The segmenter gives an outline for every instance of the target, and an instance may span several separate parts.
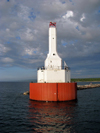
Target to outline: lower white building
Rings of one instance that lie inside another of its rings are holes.
[[[39,80],[36,82],[40,83],[38,82],[43,83],[59,83],[70,82],[70,71],[68,70],[69,71],[62,69],[64,70],[54,69],[56,70],[52,70],[46,69],[48,70],[43,69],[39,69],[38,72],[37,76],[39,77],[37,79]]]

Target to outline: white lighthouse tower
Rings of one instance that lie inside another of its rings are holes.
[[[54,23],[50,22],[49,27],[49,52],[46,59],[44,63],[44,67],[38,69],[37,74],[37,83],[30,83],[30,91],[29,96],[31,100],[44,101],[63,101],[76,100],[77,98],[77,83],[73,82],[75,83],[70,82],[70,71],[66,63],[64,61],[64,67],[62,64],[62,60],[59,56],[57,52],[57,45],[56,40],[57,42],[56,36],[57,38],[56,31],[56,23]]]
[[[70,82],[70,71],[68,67],[64,61],[64,66],[62,66],[62,60],[59,56],[57,52],[57,42],[56,27],[56,23],[54,23],[50,22],[49,27],[49,52],[46,59],[44,63],[44,67],[40,68],[39,69],[37,72],[37,82],[40,83],[61,83]]]

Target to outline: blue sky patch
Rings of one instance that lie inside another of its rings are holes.
[[[29,16],[27,17],[32,21],[36,18],[36,14],[35,16],[33,11],[31,11]]]
[[[38,53],[36,52],[38,51],[34,51],[34,54]]]
[[[65,4],[67,2],[63,1],[62,4]]]
[[[75,28],[79,31],[80,31],[79,28],[79,26],[78,26]]]
[[[10,44],[12,42],[8,41],[7,40],[7,44]]]
[[[73,40],[68,43],[73,44],[74,44],[74,41]]]
[[[98,13],[100,13],[100,10],[98,10]]]
[[[16,39],[20,40],[21,39],[20,36],[17,36]]]
[[[28,55],[24,55],[23,58],[28,58]]]
[[[67,42],[63,42],[62,45],[65,46],[67,45]]]

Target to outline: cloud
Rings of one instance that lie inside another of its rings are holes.
[[[74,15],[72,11],[67,11],[67,13],[61,17],[65,18],[63,19],[67,18],[75,16]]]
[[[83,13],[82,16],[80,19],[80,21],[83,21],[85,19],[85,15]]]
[[[14,60],[8,57],[4,58],[3,57],[1,61],[5,63],[12,63],[13,61]]]
[[[35,40],[35,38],[34,34],[33,34],[31,29],[27,28],[25,32],[24,33],[20,35],[21,39],[25,41],[31,41]]]
[[[0,44],[0,53],[3,54],[10,50],[10,48],[6,47],[2,44]]]
[[[48,52],[48,34],[49,22],[57,22],[57,49],[59,54],[66,62],[70,66],[72,70],[72,76],[75,75],[74,71],[81,74],[78,75],[82,76],[82,71],[88,72],[91,68],[91,71],[98,69],[98,73],[100,68],[96,68],[95,64],[99,65],[100,51],[100,36],[99,38],[100,32],[100,0],[87,0],[89,1],[81,0],[65,0],[67,1],[61,0],[37,0],[39,1],[33,0],[11,0],[7,1],[1,0],[0,3],[0,58],[1,64],[0,62],[0,67],[6,67],[6,68],[10,66],[15,67],[15,66],[28,69],[35,69],[40,66],[43,66]],[[90,69],[89,64],[92,64]],[[84,67],[86,68],[84,71]]]

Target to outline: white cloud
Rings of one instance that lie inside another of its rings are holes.
[[[9,29],[14,29],[15,30],[19,28],[18,23],[16,22],[12,22],[9,27],[11,28]]]
[[[11,30],[8,28],[5,30],[8,32]]]
[[[23,21],[27,21],[28,20],[29,22],[29,18],[28,17],[30,12],[30,8],[26,6],[20,5],[20,11],[18,12],[18,16],[19,18],[25,20]]]
[[[67,11],[67,13],[61,17],[65,18],[63,19],[73,17],[74,15],[73,11]]]
[[[24,47],[23,55],[32,55],[41,54],[39,50],[39,48],[33,48],[29,47],[31,48],[26,47],[25,49]]]
[[[9,51],[10,49],[10,48],[3,46],[5,45],[0,44],[0,54],[3,53],[5,53]]]
[[[20,34],[22,40],[28,41],[32,41],[35,40],[35,37],[32,30],[29,28],[27,28],[24,32]]]
[[[80,21],[84,21],[85,17],[85,15],[83,13],[82,16],[80,19]]]
[[[25,54],[32,55],[33,55],[33,49],[30,49],[26,48],[25,50]]]
[[[3,57],[1,61],[5,63],[12,63],[13,61],[14,60],[8,57],[5,57],[4,59]]]

